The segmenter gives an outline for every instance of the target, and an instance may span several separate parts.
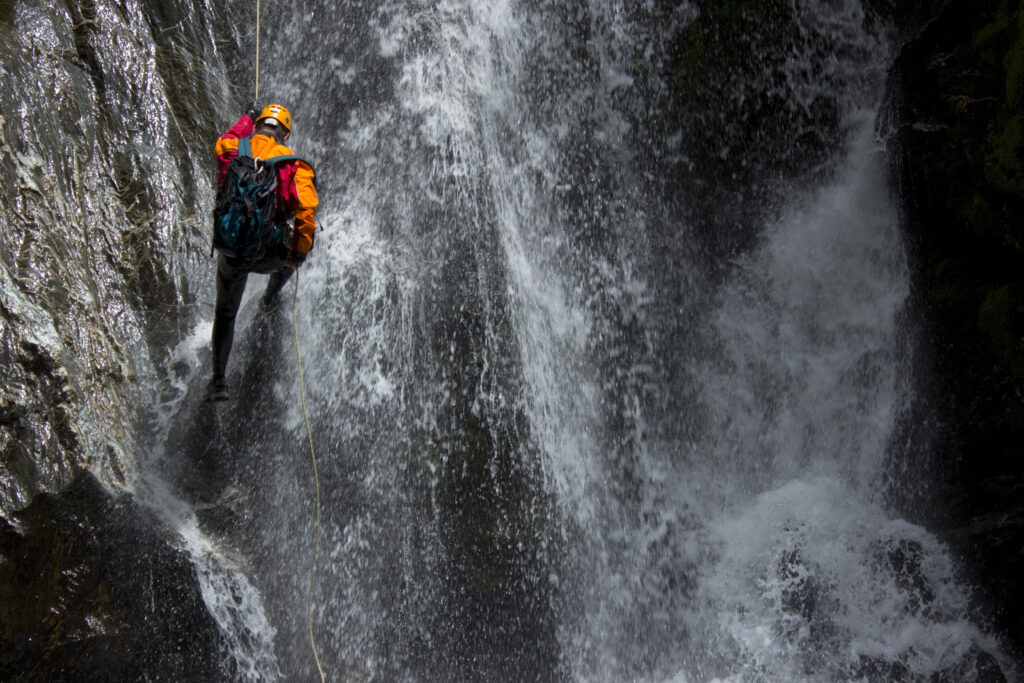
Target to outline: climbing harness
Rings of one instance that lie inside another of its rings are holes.
[[[299,342],[297,319],[297,302],[299,271],[296,269],[292,308],[293,327],[300,388],[301,404],[308,438],[312,461],[315,485],[316,521],[313,561],[310,577],[307,604],[307,619],[310,642],[321,680],[325,681],[324,672],[318,654],[313,632],[312,609],[313,590],[318,556],[321,525],[321,513],[320,490],[317,462],[305,397],[304,378]]]
[[[310,575],[307,602],[307,619],[309,639],[321,682],[325,683],[326,679],[317,649],[313,630],[312,611],[313,591],[318,558],[321,528],[321,511],[320,488],[316,456],[306,403],[303,371],[297,324],[297,301],[299,278],[296,269],[292,308],[293,327],[298,370],[301,404],[312,460],[315,488],[315,530],[313,554],[313,560]],[[260,0],[256,0],[256,37],[255,102],[259,100],[260,50]]]

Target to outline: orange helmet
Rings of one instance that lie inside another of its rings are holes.
[[[257,122],[266,122],[275,125],[279,124],[283,126],[285,130],[290,132],[291,126],[291,119],[290,114],[284,106],[277,104],[271,104],[264,107],[258,118]]]

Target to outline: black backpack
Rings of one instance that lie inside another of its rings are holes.
[[[252,154],[250,138],[241,138],[238,144],[238,154],[229,162],[214,211],[214,227],[213,246],[228,255],[254,261],[261,259],[268,249],[282,243],[285,237],[285,227],[278,224],[278,217],[276,208],[278,179],[277,164],[287,161],[298,160],[309,163],[297,155],[282,155],[263,160],[254,158]]]

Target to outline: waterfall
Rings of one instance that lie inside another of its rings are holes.
[[[295,106],[295,146],[319,161],[322,229],[313,259],[301,272],[297,314],[324,493],[324,558],[315,590],[314,621],[326,667],[345,679],[840,680],[865,676],[964,676],[1010,665],[970,608],[970,593],[947,550],[926,530],[904,520],[892,501],[904,483],[888,476],[891,444],[914,393],[905,313],[909,278],[876,118],[888,53],[884,35],[871,31],[858,1],[781,3],[789,43],[739,69],[723,70],[724,93],[706,89],[680,107],[663,72],[681,35],[717,18],[694,3],[637,7],[608,0],[581,4],[456,0],[343,7],[308,0],[297,4],[268,48],[266,91]],[[247,304],[252,328],[235,356],[245,394],[219,443],[251,499],[242,546],[276,632],[274,644],[285,678],[314,676],[305,638],[302,597],[311,548],[311,493],[285,311],[261,321]],[[780,106],[760,147],[738,149],[743,133],[719,115],[760,99]],[[733,188],[710,188],[723,168],[741,180]]]
[[[315,530],[314,485],[296,373],[294,331],[300,345],[322,502],[321,554],[312,593],[312,627],[329,680],[813,681],[828,680],[1011,680],[1019,674],[953,555],[910,504],[938,505],[926,466],[894,465],[896,457],[927,464],[928,452],[903,432],[915,400],[915,339],[906,251],[887,177],[887,133],[878,116],[894,46],[858,0],[773,0],[736,9],[734,3],[519,0],[382,0],[376,4],[299,0],[265,10],[260,92],[293,112],[292,147],[315,165],[321,201],[316,249],[273,310],[257,309],[263,279],[252,275],[239,316],[229,375],[231,403],[203,405],[213,296],[213,263],[198,258],[201,239],[185,235],[190,258],[171,259],[190,327],[144,367],[157,386],[137,438],[146,450],[131,492],[166,528],[170,544],[191,560],[203,600],[223,638],[224,675],[247,680],[317,680],[305,615]],[[231,31],[243,53],[256,43],[253,27],[239,20]],[[222,91],[245,94],[253,74],[242,67]],[[194,204],[212,202],[210,188],[195,189]],[[185,180],[160,176],[163,192]]]

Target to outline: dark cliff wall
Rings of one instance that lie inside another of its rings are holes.
[[[230,669],[219,629],[203,602],[190,559],[167,544],[167,530],[128,495],[113,497],[92,476],[82,475],[58,495],[44,494],[16,515],[18,527],[0,526],[0,605],[0,679],[21,681],[86,680],[231,680],[238,674]]]
[[[926,325],[932,404],[940,423],[937,459],[944,488],[941,499],[951,504],[948,521],[954,541],[969,560],[968,570],[980,573],[1006,630],[1020,638],[1024,631],[1024,457],[1024,135],[1024,12],[1019,1],[949,0],[904,7],[899,11],[877,2],[894,17],[907,39],[892,70],[890,110],[897,125],[897,152],[892,159],[902,201],[916,293]]]
[[[153,372],[190,324],[198,287],[189,276],[205,253],[212,167],[208,148],[220,123],[214,119],[230,98],[225,58],[237,53],[236,23],[223,8],[212,15],[206,5],[187,0],[152,2],[0,1],[0,7],[0,163],[0,387],[0,517],[28,505],[37,492],[58,492],[84,467],[113,485],[131,481],[137,466],[138,389],[156,376]]]
[[[216,625],[201,602],[194,567],[167,541],[172,535],[143,507],[99,484],[131,487],[141,458],[139,392],[160,390],[151,384],[184,330],[190,329],[203,281],[192,273],[205,272],[212,163],[208,149],[226,110],[239,108],[225,76],[238,49],[240,23],[230,15],[232,5],[180,0],[0,0],[0,313],[0,678],[7,680],[138,679],[157,672],[168,680],[194,679],[215,670],[223,659]]]

